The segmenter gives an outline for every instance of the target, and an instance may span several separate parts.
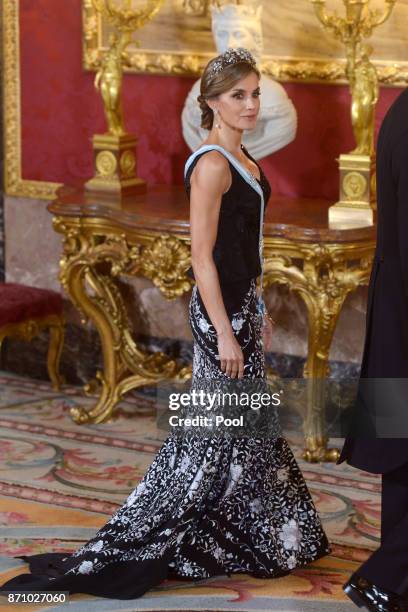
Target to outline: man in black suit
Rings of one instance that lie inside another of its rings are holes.
[[[381,126],[377,147],[377,177],[378,221],[376,250],[369,286],[366,333],[360,383],[365,390],[369,389],[371,379],[376,379],[386,389],[392,387],[408,414],[408,398],[403,391],[408,378],[408,90],[406,88],[391,106]],[[369,472],[382,474],[381,531],[381,545],[344,586],[345,593],[359,606],[374,611],[408,611],[408,427],[401,422],[399,430],[398,415],[394,410],[393,422],[388,423],[394,431],[400,431],[399,436],[357,437],[351,429],[346,439],[338,463],[346,460],[348,464]],[[393,410],[394,402],[382,402],[382,411]],[[356,405],[356,411],[364,412],[364,402]],[[383,399],[392,396],[384,392]]]

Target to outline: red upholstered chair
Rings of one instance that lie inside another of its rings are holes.
[[[54,389],[58,389],[63,381],[59,373],[59,362],[64,340],[64,329],[65,321],[63,313],[63,303],[62,296],[54,291],[13,283],[0,283],[0,350],[4,338],[12,336],[30,341],[44,329],[48,329],[50,334],[47,363],[48,372]]]

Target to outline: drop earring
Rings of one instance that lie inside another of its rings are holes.
[[[221,124],[219,122],[219,109],[216,109],[215,112],[216,116],[218,116],[218,120],[215,125],[217,129],[221,129]]]

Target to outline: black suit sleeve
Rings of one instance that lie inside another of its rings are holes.
[[[392,150],[392,173],[397,196],[398,222],[398,235],[399,251],[403,277],[405,295],[408,297],[408,129],[402,132]]]

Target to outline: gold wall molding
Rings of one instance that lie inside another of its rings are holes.
[[[4,56],[3,88],[4,96],[4,149],[5,153],[4,176],[5,194],[13,196],[40,199],[54,199],[56,190],[61,184],[50,182],[22,179],[21,102],[20,55],[19,50],[20,37],[19,18],[19,0],[4,0],[3,9],[3,34]]]

